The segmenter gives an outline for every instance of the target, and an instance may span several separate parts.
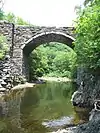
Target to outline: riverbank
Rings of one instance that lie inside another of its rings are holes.
[[[30,83],[26,82],[25,84],[20,84],[16,86],[15,86],[10,90],[17,90],[29,88],[32,88],[37,85],[34,83]]]
[[[50,81],[63,82],[71,82],[73,81],[76,82],[72,79],[71,79],[64,77],[40,77],[38,78],[39,80]]]

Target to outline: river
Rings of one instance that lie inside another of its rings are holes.
[[[72,94],[75,89],[75,86],[73,86],[72,82],[60,82],[50,81],[43,84],[39,84],[37,85],[33,88],[27,88],[22,90],[18,90],[13,92],[6,95],[2,98],[0,103],[4,106],[3,109],[1,107],[0,126],[0,132],[5,133],[48,133],[48,132],[56,130],[66,125],[66,124],[70,125],[72,123],[74,115],[74,112],[73,107],[70,100]]]

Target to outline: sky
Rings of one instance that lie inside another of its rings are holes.
[[[4,11],[7,12],[12,12],[17,16],[21,17],[25,20],[30,22],[31,23],[35,25],[42,26],[59,26],[57,27],[66,26],[72,26],[73,21],[76,17],[75,10],[75,6],[78,5],[82,5],[82,4],[84,0],[4,0]]]

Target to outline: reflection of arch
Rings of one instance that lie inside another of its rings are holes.
[[[59,42],[65,44],[66,44],[73,49],[74,45],[72,43],[75,39],[72,37],[64,33],[60,32],[55,32],[51,31],[53,32],[47,32],[36,35],[27,41],[21,48],[22,48],[25,55],[29,55],[36,47],[42,44],[48,43],[51,42]]]

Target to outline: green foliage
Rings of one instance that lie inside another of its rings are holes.
[[[3,20],[4,18],[4,13],[0,8],[0,20]]]
[[[43,58],[39,49],[36,50],[34,50],[31,54],[29,58],[30,73],[30,80],[35,79],[37,76],[40,77],[43,75],[45,69],[45,73],[47,70],[46,71],[47,67],[47,62],[45,61],[47,61],[43,55]]]
[[[16,17],[16,24],[21,25],[29,25],[31,24],[25,21],[20,17]]]
[[[99,67],[100,69],[100,0],[96,0],[94,1],[84,9],[83,10],[80,17],[79,17],[77,21],[76,32],[77,38],[76,36],[75,46],[75,50],[77,54],[77,60],[79,65],[81,65],[85,66],[89,68],[93,68],[96,69]]]
[[[0,35],[0,59],[2,59],[8,51],[8,47],[6,37],[5,37],[2,35]]]
[[[10,12],[6,14],[5,12],[5,15],[3,11],[0,11],[0,20],[5,20],[11,23],[13,23],[19,25],[31,25],[29,22],[25,21],[20,17],[17,17],[13,14],[15,13]]]
[[[8,22],[15,23],[16,19],[15,15],[14,14],[10,12],[11,13],[9,13],[6,15],[5,15],[4,19],[8,21]]]
[[[84,6],[86,6],[88,4],[93,2],[93,0],[85,0],[84,2]]]
[[[65,45],[64,44],[56,43],[48,43],[50,44],[45,44],[40,46],[33,51],[29,58],[30,72],[30,79],[34,79],[34,75],[35,77],[40,76],[46,75],[44,76],[64,77],[71,77],[71,71],[73,70],[76,59],[76,55],[74,51]]]

